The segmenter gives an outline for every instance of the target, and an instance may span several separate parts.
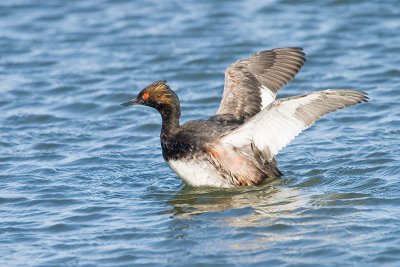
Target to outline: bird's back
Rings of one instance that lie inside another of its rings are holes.
[[[199,153],[209,144],[218,142],[219,138],[231,132],[244,123],[243,118],[234,117],[233,115],[228,114],[226,115],[215,115],[206,120],[192,120],[185,123],[172,132],[161,132],[161,143],[163,151],[163,155],[166,160],[179,158],[190,157],[195,153]]]

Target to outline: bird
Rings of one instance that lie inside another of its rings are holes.
[[[171,169],[188,185],[229,188],[248,186],[257,186],[270,179],[275,179],[283,175],[277,166],[276,155],[298,135],[313,124],[324,115],[345,107],[368,101],[367,92],[357,90],[331,89],[277,99],[277,94],[281,88],[294,78],[306,61],[305,54],[301,47],[286,47],[260,51],[245,59],[239,60],[227,67],[225,71],[224,87],[220,104],[216,114],[207,119],[192,120],[180,125],[181,108],[179,98],[164,79],[153,82],[140,91],[136,97],[120,105],[142,105],[154,108],[161,114],[162,121],[160,138],[163,157]]]

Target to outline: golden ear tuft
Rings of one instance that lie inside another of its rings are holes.
[[[164,84],[159,84],[153,89],[157,92],[160,93],[165,92],[166,88],[166,85]]]

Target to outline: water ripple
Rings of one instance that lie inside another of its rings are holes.
[[[149,265],[154,266],[243,265],[247,266],[330,265],[396,265],[399,261],[399,223],[400,123],[398,110],[400,77],[399,41],[400,13],[395,2],[335,1],[309,3],[290,0],[234,2],[230,1],[109,1],[30,1],[17,0],[0,2],[0,52],[1,99],[0,134],[0,266],[134,266]],[[222,93],[224,69],[234,61],[262,49],[283,46],[303,46],[309,59],[296,79],[282,90],[280,97],[331,88],[353,88],[368,91],[370,99],[369,103],[339,111],[324,118],[287,146],[278,157],[284,177],[258,187],[230,190],[185,187],[162,160],[159,141],[160,117],[153,109],[120,106],[153,80],[166,79],[181,99],[182,121],[210,116],[216,111]]]

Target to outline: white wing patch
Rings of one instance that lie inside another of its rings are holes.
[[[276,96],[276,94],[271,90],[267,87],[263,85],[262,85],[260,90],[261,94],[261,100],[262,98],[261,106],[261,110],[268,106],[270,104],[275,100]]]
[[[283,99],[275,101],[243,125],[227,135],[221,138],[221,142],[229,144],[238,147],[245,147],[252,144],[262,153],[265,160],[271,161],[276,154],[300,133],[311,126],[317,120],[322,116],[328,113],[344,107],[367,101],[366,93],[361,91],[349,90],[327,90],[325,91],[317,92],[301,96]]]

